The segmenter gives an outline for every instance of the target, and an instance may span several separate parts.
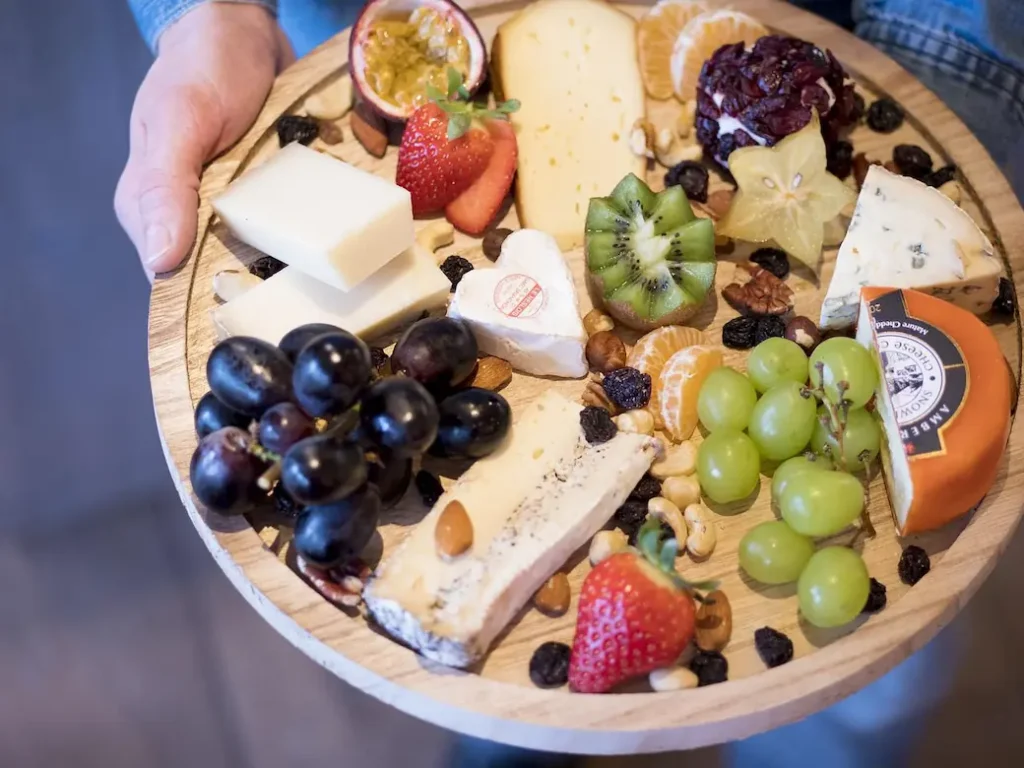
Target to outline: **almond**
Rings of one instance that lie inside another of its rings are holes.
[[[479,360],[474,373],[470,379],[466,382],[466,386],[476,387],[495,392],[499,391],[510,383],[513,369],[509,361],[493,356],[487,356]]]
[[[571,590],[566,574],[559,572],[553,575],[535,594],[533,600],[535,606],[546,614],[553,616],[560,616],[565,614],[569,607],[571,599]]]
[[[730,604],[724,592],[717,590],[708,594],[698,607],[695,620],[695,641],[698,647],[704,650],[721,651],[727,646],[731,638],[732,628],[732,614]]]
[[[437,550],[440,556],[445,559],[453,559],[466,552],[472,546],[473,538],[473,532],[472,523],[465,508],[458,500],[449,502],[438,518],[435,530],[435,541]]]
[[[385,155],[388,144],[388,138],[385,125],[382,118],[374,114],[363,104],[359,104],[352,112],[350,126],[356,138],[366,151],[374,157],[381,158]]]

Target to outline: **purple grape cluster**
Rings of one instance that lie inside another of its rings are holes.
[[[811,119],[811,108],[818,110],[826,143],[830,145],[838,140],[841,130],[855,123],[861,116],[863,105],[855,96],[853,83],[846,83],[845,72],[830,51],[824,51],[810,43],[791,37],[775,35],[760,38],[748,52],[742,42],[720,47],[703,66],[698,85],[696,126],[698,139],[708,155],[725,165],[730,154],[737,148],[758,144],[755,135],[764,139],[769,146],[804,127]],[[744,126],[728,132],[721,131],[720,118],[730,115]]]

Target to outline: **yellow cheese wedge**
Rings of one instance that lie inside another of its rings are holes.
[[[645,115],[645,93],[637,62],[636,27],[634,19],[602,0],[541,0],[529,6],[500,27],[493,45],[492,62],[494,79],[502,99],[519,99],[522,108],[511,116],[516,132],[519,152],[516,200],[520,226],[542,230],[554,236],[563,250],[581,245],[589,198],[604,195],[630,172],[643,177],[647,161],[630,150],[629,137],[635,121]]]
[[[1010,426],[1011,385],[999,344],[988,327],[968,311],[918,291],[868,287],[862,290],[857,339],[875,353],[883,376],[876,392],[876,406],[882,417],[885,436],[882,446],[883,469],[896,527],[902,535],[934,529],[970,511],[987,494],[998,473]]]

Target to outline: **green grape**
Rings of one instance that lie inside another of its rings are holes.
[[[752,348],[747,360],[748,374],[758,392],[763,393],[782,382],[791,381],[801,384],[806,383],[808,378],[808,360],[806,352],[796,343],[784,338],[772,337]]]
[[[756,489],[759,482],[760,460],[757,449],[750,437],[738,431],[720,430],[709,434],[698,449],[697,468],[698,479],[705,494],[715,502],[726,503],[744,499]]]
[[[870,590],[870,581],[867,569],[860,555],[850,548],[838,546],[822,548],[812,556],[800,576],[798,583],[798,596],[800,609],[806,619],[813,625],[824,628],[840,626],[853,620],[861,613],[867,601]]]
[[[824,470],[830,470],[834,468],[832,462],[827,456],[804,453],[787,460],[777,467],[773,475],[771,490],[773,499],[778,500],[791,478],[805,471]]]
[[[814,545],[811,539],[796,533],[783,521],[774,520],[759,524],[744,535],[739,546],[739,559],[741,567],[752,578],[759,582],[767,584],[782,584],[796,581],[814,552]]]
[[[861,408],[849,411],[843,437],[843,458],[845,466],[851,472],[861,470],[865,463],[870,464],[877,457],[880,448],[881,432],[877,419],[869,412]],[[818,410],[816,426],[811,440],[811,447],[815,452],[824,456],[838,456],[839,450],[837,443],[830,430],[825,427],[825,420],[829,419],[827,410],[822,405]]]
[[[839,532],[856,520],[864,508],[864,492],[860,482],[852,475],[840,471],[826,470],[818,472],[812,471],[800,473],[788,479],[783,493],[776,499],[784,520],[799,534],[815,537],[827,537]]]
[[[704,382],[698,395],[697,410],[701,422],[709,432],[724,429],[742,431],[746,429],[753,409],[757,400],[757,394],[749,379],[741,373],[728,367],[718,367],[710,372]]]
[[[747,431],[763,457],[779,461],[798,455],[808,445],[815,426],[816,400],[801,384],[790,381],[777,385],[764,394],[753,409]]]
[[[836,385],[840,382],[846,382],[848,386],[842,397],[849,401],[852,408],[861,408],[869,401],[878,382],[878,369],[868,350],[853,339],[842,337],[835,337],[821,343],[813,352],[810,359],[810,380],[813,387],[818,388],[824,380],[825,394],[830,401],[836,404],[840,404],[840,396]],[[818,369],[818,363],[823,364],[823,377]]]

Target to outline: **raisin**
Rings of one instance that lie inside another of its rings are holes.
[[[827,157],[827,171],[841,179],[845,179],[850,175],[853,169],[853,147],[851,143],[844,141],[836,141],[829,149]]]
[[[772,628],[766,626],[756,630],[754,634],[755,646],[759,656],[767,667],[772,668],[782,665],[792,660],[794,653],[794,647],[792,641],[787,635]]]
[[[270,256],[262,256],[254,261],[249,265],[248,270],[251,274],[261,279],[266,280],[279,272],[285,268],[286,264]]]
[[[942,167],[928,174],[923,180],[930,186],[938,188],[949,182],[957,179],[958,175],[958,169],[956,165],[951,164]]]
[[[275,511],[279,513],[284,517],[294,521],[302,510],[301,506],[297,504],[284,488],[282,483],[278,483],[275,487],[272,495]]]
[[[742,316],[726,322],[722,330],[722,341],[725,346],[732,349],[743,350],[752,348],[755,344],[754,337],[758,321],[758,317]]]
[[[898,564],[898,572],[901,579],[904,583],[913,586],[930,571],[930,560],[928,554],[920,547],[913,544],[904,549]]]
[[[780,279],[785,279],[788,275],[790,271],[790,266],[787,255],[783,250],[769,247],[756,249],[750,257],[750,261],[758,265]]]
[[[647,501],[660,495],[662,488],[662,482],[648,474],[645,474],[630,494],[630,498],[642,501]]]
[[[438,478],[432,474],[424,470],[420,470],[415,476],[414,483],[424,503],[429,507],[433,507],[444,492],[443,487]]]
[[[580,422],[588,443],[595,445],[604,443],[612,439],[618,431],[617,426],[606,409],[596,406],[587,406],[581,411]]]
[[[391,375],[392,371],[389,357],[382,347],[371,347],[370,349],[372,366],[379,376]]]
[[[569,646],[564,643],[549,641],[540,645],[534,652],[529,663],[529,675],[532,682],[537,686],[543,688],[550,688],[562,686],[567,682],[571,650]]]
[[[648,515],[648,507],[647,502],[634,499],[627,499],[615,512],[613,518],[615,526],[625,533],[630,544],[635,544],[636,536]]]
[[[1016,300],[1012,282],[1008,278],[1002,277],[999,282],[999,289],[998,296],[993,305],[993,311],[999,314],[1013,317],[1015,312]]]
[[[320,128],[319,123],[316,119],[308,117],[291,115],[284,115],[277,120],[276,127],[280,146],[283,147],[288,144],[296,141],[301,144],[308,145],[319,135]]]
[[[473,264],[463,257],[456,255],[449,255],[440,266],[440,270],[444,273],[451,283],[451,290],[454,291],[463,277],[468,273],[474,269]]]
[[[785,337],[786,323],[780,316],[774,315],[767,315],[758,318],[754,333],[754,341],[755,345],[763,342],[770,338]]]
[[[866,108],[866,103],[864,97],[860,93],[855,91],[853,96],[854,104],[850,117],[855,122],[860,121],[864,116]]]
[[[933,161],[929,153],[917,145],[901,144],[895,147],[893,151],[893,162],[901,174],[920,180],[932,173]]]
[[[702,687],[723,682],[728,679],[728,662],[722,654],[716,651],[698,650],[690,663],[689,668],[698,677],[698,687]]]
[[[633,368],[625,367],[613,371],[604,376],[602,383],[605,392],[611,401],[620,408],[627,411],[646,407],[649,403],[652,389],[652,380],[650,375],[641,372]]]
[[[691,161],[683,161],[672,167],[665,175],[665,186],[681,185],[688,199],[703,203],[707,201],[709,176],[707,169],[697,162]]]
[[[887,605],[887,591],[886,586],[874,578],[870,578],[870,590],[868,598],[862,612],[867,613],[875,613],[882,610]]]
[[[871,104],[867,112],[867,121],[868,127],[877,132],[884,133],[892,133],[903,124],[905,116],[901,107],[889,98],[881,98]]]

